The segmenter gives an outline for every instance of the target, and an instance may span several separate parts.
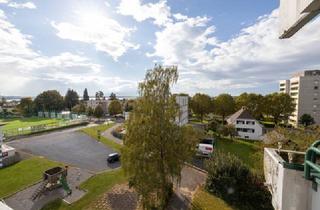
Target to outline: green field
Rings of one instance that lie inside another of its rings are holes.
[[[262,143],[253,141],[251,142],[239,140],[233,140],[224,138],[220,138],[217,142],[216,148],[226,153],[230,153],[235,155],[256,172],[259,174],[263,173],[263,156]]]
[[[102,138],[98,139],[98,131],[99,129],[101,133],[103,132],[114,125],[113,123],[109,124],[104,124],[92,127],[85,128],[81,130],[81,131],[85,133],[91,137],[95,139],[100,141],[108,147],[109,147],[119,152],[122,146],[123,145],[118,144],[111,140],[106,138],[101,135],[101,137]]]
[[[30,118],[13,119],[7,120],[0,120],[0,123],[4,123],[5,124],[2,129],[5,130],[9,130],[14,129],[23,128],[45,124],[51,124],[56,123],[61,121],[65,121],[62,119],[57,119],[39,118],[34,117]]]
[[[46,170],[53,167],[60,165],[59,163],[42,158],[38,157],[34,157],[29,159],[21,161],[11,166],[1,169],[0,170],[0,198],[9,195],[13,194],[13,193],[39,181],[42,177],[42,173]]]
[[[192,210],[235,210],[227,204],[221,199],[211,194],[210,194],[203,189],[199,188],[196,192],[193,199],[192,204]]]
[[[120,170],[116,170],[102,173],[92,177],[85,182],[81,184],[80,188],[88,191],[87,194],[78,201],[70,205],[65,204],[61,199],[55,201],[46,205],[42,210],[72,210],[89,209],[93,209],[94,203],[95,201],[107,191],[112,188],[115,184],[124,183],[126,180],[124,175],[123,170],[119,169]]]

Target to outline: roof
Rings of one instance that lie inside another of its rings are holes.
[[[233,114],[228,117],[227,121],[231,123],[236,123],[234,122],[238,119],[248,119],[255,120],[255,119],[245,107],[242,107],[240,110]]]

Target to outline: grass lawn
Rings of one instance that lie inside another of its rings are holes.
[[[192,210],[235,210],[227,204],[221,199],[211,194],[200,188],[199,188],[195,194],[192,203]]]
[[[233,154],[238,157],[246,164],[253,169],[258,173],[263,173],[263,152],[261,148],[261,143],[259,142],[251,142],[239,140],[233,140],[222,138],[217,141],[217,146],[216,144],[217,149],[222,151],[226,153],[230,152],[229,153]]]
[[[81,130],[81,131],[85,133],[91,137],[95,139],[100,141],[104,144],[108,147],[109,147],[119,152],[122,146],[123,145],[118,144],[111,140],[106,138],[101,135],[101,136],[100,140],[98,138],[98,130],[102,131],[101,132],[101,133],[103,132],[114,125],[113,123],[111,124],[104,124],[92,127],[85,128]]]
[[[5,130],[15,129],[22,128],[39,125],[44,124],[48,124],[55,123],[61,121],[63,121],[63,119],[55,119],[41,118],[31,117],[33,118],[28,118],[14,119],[4,120],[0,121],[0,123],[5,123],[5,124],[2,129]]]
[[[41,209],[44,210],[71,210],[88,209],[92,209],[93,203],[102,195],[116,184],[125,182],[126,180],[122,169],[118,169],[120,170],[116,170],[102,173],[91,178],[82,184],[80,185],[81,189],[84,189],[88,191],[87,194],[78,201],[70,205],[65,204],[61,199],[55,201],[46,205],[46,206]]]
[[[11,194],[27,186],[35,183],[42,178],[42,173],[46,170],[53,167],[60,165],[58,162],[50,161],[44,158],[38,157],[34,157],[29,159],[21,161],[11,166],[1,169],[0,170],[0,198]]]

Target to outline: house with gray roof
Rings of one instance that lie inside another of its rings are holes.
[[[227,118],[227,123],[235,126],[235,127],[237,131],[237,135],[241,138],[255,140],[262,140],[262,136],[264,135],[265,129],[264,131],[264,126],[259,123],[250,113],[247,109],[246,107],[242,107],[241,109]]]

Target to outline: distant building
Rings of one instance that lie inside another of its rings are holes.
[[[320,86],[319,81],[320,83],[320,70],[309,70],[301,73],[294,74],[291,79],[287,80],[281,80],[279,86],[279,91],[282,93],[287,93],[293,98],[296,105],[295,111],[292,114],[289,119],[289,123],[295,126],[299,125],[299,119],[303,114],[307,114],[311,115],[314,119],[316,124],[320,124],[320,92],[319,90]]]
[[[264,133],[264,127],[253,117],[245,107],[244,107],[232,115],[227,118],[227,123],[235,126],[238,136],[245,139],[260,140],[261,140]]]
[[[188,122],[188,96],[186,96],[176,95],[176,102],[179,106],[179,116],[176,117],[176,123],[180,126],[186,125]]]

